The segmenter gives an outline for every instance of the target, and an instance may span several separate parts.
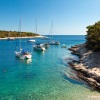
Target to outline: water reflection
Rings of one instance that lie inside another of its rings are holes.
[[[32,61],[32,59],[29,59],[25,60],[27,64],[31,63]]]
[[[24,63],[28,64],[32,62],[32,59],[23,59],[25,60],[20,60],[20,62],[24,62]]]
[[[44,54],[46,51],[47,50],[43,51],[35,50],[33,51],[37,54]]]

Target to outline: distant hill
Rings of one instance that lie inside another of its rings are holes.
[[[0,38],[13,37],[20,37],[20,32],[14,31],[10,31],[0,30]],[[35,33],[29,32],[21,32],[21,37],[27,37],[34,36],[38,36],[40,35]]]

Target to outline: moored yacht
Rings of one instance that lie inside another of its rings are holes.
[[[58,41],[53,40],[48,43],[51,45],[59,45],[61,43]]]
[[[29,39],[28,42],[35,42],[35,40],[33,39]]]
[[[22,49],[18,52],[19,51],[15,51],[16,57],[18,57],[20,59],[31,59],[32,56],[31,53],[23,49],[22,51]]]
[[[15,39],[14,37],[10,37],[10,30],[9,33],[9,37],[6,39],[9,41],[11,41]]]
[[[50,31],[51,29],[51,41],[48,43],[51,45],[59,45],[60,43],[60,42],[53,39],[53,20],[52,22],[51,27]]]
[[[20,59],[30,59],[32,56],[33,55],[29,52],[23,49],[22,50],[21,43],[21,18],[20,21],[20,50],[19,51],[15,51],[16,58],[17,57]]]
[[[44,44],[35,43],[37,44],[35,45],[33,45],[34,50],[43,51],[45,50],[45,48]]]
[[[12,37],[7,38],[8,41],[14,40],[16,38]]]

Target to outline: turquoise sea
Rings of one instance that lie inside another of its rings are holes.
[[[61,48],[61,44],[66,44],[68,48],[72,46],[73,45],[83,43],[85,42],[85,36],[73,35],[55,35],[53,39],[58,40],[62,43],[59,45],[51,45],[46,51],[42,52],[37,51],[33,50],[32,43],[27,42],[28,39],[22,39],[22,48],[24,48],[32,52],[32,59],[24,60],[20,60],[15,57],[14,50],[15,52],[16,45],[19,46],[19,40],[10,41],[4,40],[0,40],[0,100],[100,100],[100,95],[97,91],[93,91],[90,87],[85,84],[84,82],[76,80],[70,77],[71,76],[75,76],[75,74],[72,69],[71,70],[69,66],[68,68],[67,60],[65,59],[72,57],[73,58],[79,59],[75,56],[71,55],[70,51],[67,51],[69,50],[65,48]],[[40,39],[35,39],[40,42],[44,42],[46,40]]]

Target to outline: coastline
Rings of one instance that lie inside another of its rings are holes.
[[[78,61],[74,59],[71,59],[71,62],[68,63],[70,67],[76,71],[77,73],[77,77],[78,77],[83,80],[93,88],[93,89],[100,90],[100,60],[99,62],[100,58],[100,52],[95,52],[88,50],[85,48],[86,44],[84,43],[85,44],[81,44],[73,46],[70,48],[69,49],[73,55],[77,55],[79,58],[79,60]]]
[[[91,100],[91,97],[93,100],[95,95],[95,98],[99,98],[100,93],[99,95],[98,91],[95,91],[91,92],[91,91],[87,85],[85,85],[84,81],[83,81],[79,78],[77,78],[76,73],[77,72],[70,68],[69,68],[67,62],[66,64],[66,59],[69,57],[78,59],[77,58],[79,57],[74,57],[69,53],[68,48],[61,48],[61,45],[57,46],[52,46],[49,48],[44,52],[38,52],[34,50],[33,49],[32,47],[33,43],[28,43],[27,40],[29,39],[22,39],[22,47],[24,47],[31,52],[32,52],[32,59],[26,60],[20,60],[16,58],[13,51],[16,49],[16,41],[18,45],[19,43],[19,39],[18,41],[14,40],[15,41],[10,42],[6,40],[1,40],[0,50],[2,59],[0,60],[1,62],[1,88],[0,86],[1,92],[1,96],[0,98],[12,99],[20,99],[25,100],[26,98],[29,99],[50,100],[56,100],[54,99],[61,100],[86,100]],[[67,46],[69,47],[73,45],[73,44],[77,44],[81,42],[85,41],[85,38],[83,41],[84,36],[80,38],[80,36],[74,37],[76,36],[55,36],[55,37],[58,41],[60,38],[60,42],[63,43],[63,42],[66,44],[71,43]],[[45,41],[40,38],[38,39],[41,41]],[[77,43],[76,39],[79,38],[79,40]],[[27,87],[26,90],[22,87]],[[66,75],[65,77],[65,73],[66,71]],[[69,38],[69,41],[65,41],[68,40]],[[8,79],[11,78],[13,79]],[[28,83],[30,84],[25,84]],[[98,100],[100,99],[95,99]],[[17,91],[16,89],[17,87]]]
[[[28,38],[45,38],[45,36],[32,36],[28,37],[12,37],[0,38],[0,40],[5,40],[9,38],[16,39],[23,38],[21,39]]]

